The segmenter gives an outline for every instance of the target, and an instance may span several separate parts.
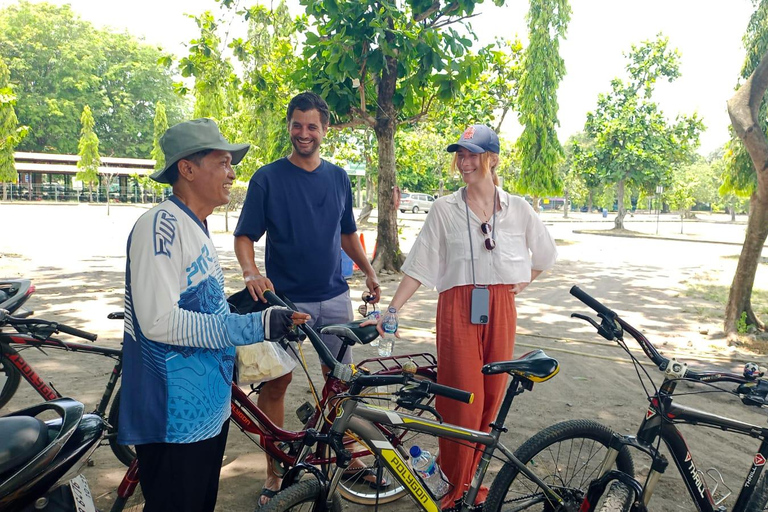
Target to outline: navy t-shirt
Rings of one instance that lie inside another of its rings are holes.
[[[317,302],[332,298],[346,291],[348,286],[341,273],[341,233],[348,234],[357,231],[353,214],[351,183],[345,170],[323,160],[318,168],[310,172],[296,166],[285,157],[259,169],[251,178],[245,202],[234,235],[245,235],[255,242],[267,233],[265,259],[266,275],[278,290],[294,302]]]

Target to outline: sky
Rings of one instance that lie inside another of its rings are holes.
[[[733,95],[745,54],[741,39],[753,9],[751,0],[570,0],[572,15],[566,39],[561,42],[561,55],[565,61],[567,73],[558,90],[560,128],[558,132],[561,142],[583,128],[587,113],[595,108],[598,94],[610,91],[610,81],[616,77],[625,77],[625,54],[634,45],[653,38],[660,32],[669,37],[670,45],[681,52],[681,77],[672,83],[659,83],[654,97],[671,120],[677,115],[698,112],[707,128],[701,137],[700,153],[706,155],[727,142],[729,121],[725,102]],[[200,13],[207,9],[218,11],[219,5],[213,0],[47,0],[55,4],[69,3],[82,18],[102,27],[106,26],[129,32],[178,55],[186,54],[184,43],[198,35],[194,21],[185,17],[185,13]],[[518,37],[525,43],[527,30],[525,19],[528,3],[524,0],[507,0],[507,7],[497,8],[488,0],[476,9],[479,14],[471,22],[481,43],[490,43],[497,37],[511,38]],[[513,116],[502,128],[502,136],[514,140],[522,131]],[[288,0],[295,14],[299,12],[298,0]],[[263,0],[238,0],[241,5],[251,5]],[[230,32],[236,35],[241,28],[234,24]],[[0,0],[0,7],[15,2]]]

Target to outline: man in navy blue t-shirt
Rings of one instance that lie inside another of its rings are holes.
[[[286,117],[293,150],[290,155],[260,168],[251,179],[246,198],[235,232],[235,252],[243,273],[245,284],[255,300],[264,300],[263,294],[266,289],[277,290],[293,301],[299,310],[310,314],[313,322],[321,324],[350,322],[353,318],[348,286],[341,273],[341,248],[356,263],[366,276],[366,285],[377,303],[380,297],[379,282],[358,239],[352,208],[351,183],[345,170],[320,158],[319,149],[329,125],[329,111],[326,102],[313,92],[305,92],[294,97],[289,104]],[[284,418],[284,396],[292,374],[265,383],[258,397],[258,405],[277,425],[282,426]],[[268,473],[259,505],[268,501],[279,487],[280,481],[268,462]],[[260,272],[255,262],[254,244],[267,233],[265,257],[266,276]],[[332,353],[337,355],[341,342],[336,336],[322,336]],[[351,362],[351,353],[348,349],[343,362]],[[323,367],[324,375],[330,369]]]

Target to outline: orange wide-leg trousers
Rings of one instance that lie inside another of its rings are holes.
[[[473,404],[465,404],[438,396],[435,406],[446,422],[475,430],[490,431],[489,425],[495,418],[503,398],[508,381],[508,374],[486,376],[481,373],[482,366],[490,362],[510,360],[513,352],[517,317],[514,294],[510,292],[511,285],[490,285],[489,323],[484,325],[470,324],[470,308],[472,285],[451,288],[439,295],[436,319],[436,331],[438,382],[474,393]],[[481,455],[481,450],[453,441],[440,438],[438,463],[448,479],[453,485],[451,492],[442,499],[442,508],[452,507],[468,488]],[[484,487],[479,492],[476,503],[484,502],[488,489]]]

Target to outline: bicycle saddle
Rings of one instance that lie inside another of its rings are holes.
[[[492,375],[506,372],[526,379],[535,382],[543,382],[555,376],[559,371],[559,364],[557,360],[548,356],[541,350],[535,350],[525,354],[519,358],[511,361],[490,363],[483,366],[482,373],[486,375]]]
[[[344,344],[351,346],[357,343],[362,344],[368,344],[379,336],[379,334],[376,328],[376,324],[369,325],[364,327],[360,327],[360,323],[365,320],[361,320],[343,324],[335,324],[323,326],[316,328],[319,333],[335,335],[342,339]]]

